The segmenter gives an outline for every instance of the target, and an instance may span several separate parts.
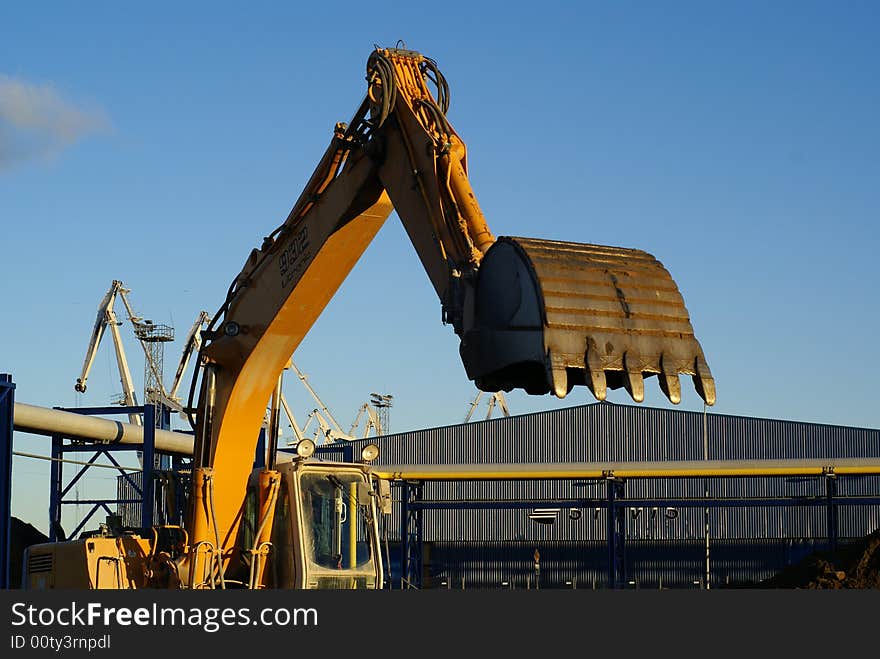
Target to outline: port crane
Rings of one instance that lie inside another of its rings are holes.
[[[510,415],[506,400],[502,391],[497,391],[490,394],[487,406],[486,420],[490,419],[495,408],[497,406],[505,417],[509,417]],[[478,406],[481,399],[486,392],[479,391],[471,403],[468,411],[464,419],[464,423],[468,423],[471,419]]]
[[[384,431],[378,414],[373,406],[368,402],[363,403],[358,410],[349,430],[345,432],[330,410],[311,385],[307,377],[296,365],[291,358],[289,366],[318,406],[309,413],[303,426],[299,426],[283,393],[280,394],[280,404],[288,418],[295,437],[289,444],[295,444],[305,437],[313,421],[316,426],[312,436],[316,440],[323,438],[319,443],[323,444],[341,441],[350,441],[370,436],[370,430],[374,431],[375,435],[381,435]],[[362,418],[364,418],[364,428],[360,436],[355,435]],[[267,415],[271,416],[271,410],[267,410]]]
[[[120,405],[135,407],[139,404],[119,328],[122,324],[114,309],[117,298],[121,300],[136,337],[144,352],[146,366],[159,388],[154,394],[161,404],[182,414],[185,409],[177,395],[192,355],[201,348],[201,330],[209,324],[211,319],[207,312],[201,311],[189,331],[170,391],[165,389],[160,368],[153,358],[147,344],[147,339],[157,327],[152,321],[144,319],[135,313],[129,296],[131,289],[127,288],[121,280],[113,280],[109,289],[100,302],[81,372],[75,383],[75,391],[86,393],[88,379],[100,344],[108,329],[112,337],[120,379],[123,390],[117,401]],[[131,412],[128,416],[131,424],[142,425],[141,414]]]
[[[119,375],[123,390],[116,402],[123,406],[136,407],[139,403],[119,328],[123,323],[118,317],[114,307],[117,299],[122,300],[127,316],[144,351],[147,366],[158,385],[157,395],[160,403],[184,416],[185,411],[178,394],[192,356],[200,351],[202,346],[202,330],[210,324],[212,317],[205,311],[201,311],[189,329],[170,389],[166,390],[162,381],[160,368],[153,358],[143,339],[154,325],[135,313],[130,297],[131,289],[126,287],[121,280],[114,280],[100,303],[80,376],[76,379],[75,390],[81,393],[86,392],[88,379],[100,344],[108,329],[112,337]],[[318,406],[311,411],[304,425],[300,426],[285,396],[281,392],[279,403],[287,417],[294,436],[293,444],[302,440],[313,422],[316,426],[314,433],[315,438],[323,437],[322,443],[357,439],[354,434],[363,413],[367,414],[366,423],[362,437],[368,437],[371,429],[378,435],[383,432],[377,415],[367,402],[361,406],[349,432],[344,431],[329,409],[309,382],[307,377],[291,360],[290,366],[303,386]],[[132,412],[128,415],[130,424],[142,425],[141,414]],[[264,424],[268,428],[271,423],[271,409],[267,408]]]

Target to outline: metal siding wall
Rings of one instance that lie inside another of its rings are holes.
[[[535,574],[533,558],[535,544],[487,542],[444,542],[431,545],[426,554],[424,587],[457,589],[506,588],[514,589],[535,588],[536,576],[540,578],[540,587],[546,589],[580,589],[607,588],[607,546],[599,542],[583,543],[547,542],[540,545],[540,575]],[[695,541],[653,542],[642,541],[627,543],[627,587],[633,589],[700,588],[705,578],[705,544]],[[821,547],[809,542],[772,540],[768,541],[726,541],[710,545],[710,584],[713,588],[732,587],[769,578],[782,568]]]
[[[117,513],[121,518],[121,523],[124,527],[137,528],[141,526],[141,506],[137,504],[124,503],[117,505]],[[117,476],[117,499],[136,499],[140,497],[139,493],[131,484],[128,480],[121,476]],[[130,478],[140,488],[142,488],[143,482],[143,472],[134,472],[129,474]]]
[[[709,414],[604,403],[351,441],[354,456],[369,442],[381,445],[380,464],[541,462],[657,460],[694,460],[703,458],[703,426],[706,422],[710,459],[856,457],[880,457],[880,430]],[[608,573],[605,510],[585,508],[579,520],[570,520],[564,507],[553,525],[541,525],[528,519],[528,510],[432,510],[423,512],[423,534],[429,556],[427,585],[438,588],[441,577],[452,587],[485,587],[498,588],[503,580],[515,588],[523,588],[533,573],[532,551],[539,546],[542,557],[542,587],[604,588]],[[731,507],[709,509],[711,580],[716,585],[764,579],[823,545],[826,530],[825,507]],[[662,507],[627,514],[626,565],[636,587],[690,587],[705,575],[705,520],[703,508],[682,508],[675,519],[668,519]],[[702,497],[706,486],[712,497],[825,496],[825,479],[742,478],[736,479],[632,480],[626,484],[626,498],[658,499]],[[462,501],[472,499],[536,501],[577,497],[605,499],[604,483],[573,489],[571,481],[424,483],[424,500]],[[880,506],[852,506],[838,508],[839,538],[860,538],[880,526]],[[839,478],[839,496],[876,495],[880,489],[879,477]],[[316,455],[329,460],[344,459],[342,444],[319,445]],[[399,508],[384,520],[390,542],[399,542]],[[126,525],[139,526],[139,506],[119,506]],[[132,498],[135,491],[120,477],[117,490],[120,498]],[[393,494],[399,500],[400,490],[394,487]]]
[[[381,446],[380,464],[681,460],[703,459],[705,422],[709,459],[880,457],[880,434],[878,430],[614,404],[606,402],[352,441],[356,454],[365,443],[376,442]],[[517,540],[552,540],[560,542],[605,540],[604,510],[594,519],[593,511],[583,510],[580,520],[572,523],[562,509],[555,524],[547,528],[528,519],[528,510],[449,510],[425,511],[423,529],[425,542]],[[714,508],[709,511],[709,535],[713,539],[798,538],[826,536],[825,507],[796,507]],[[824,479],[739,478],[735,479],[632,480],[625,485],[627,498],[702,498],[706,485],[710,496],[739,497],[825,496]],[[424,500],[541,500],[586,497],[605,498],[605,487],[600,484],[574,489],[571,481],[424,483]],[[626,523],[631,538],[695,540],[705,538],[705,516],[702,508],[685,508],[674,521],[646,510]],[[838,508],[838,532],[841,538],[862,536],[880,526],[880,506],[851,506]],[[876,494],[880,489],[879,477],[839,478],[839,495]],[[318,453],[329,459],[341,459],[341,449],[328,445],[318,447]],[[391,529],[399,529],[396,512]],[[399,540],[399,531],[391,530],[391,537]]]

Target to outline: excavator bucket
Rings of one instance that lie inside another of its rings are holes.
[[[644,401],[644,379],[656,375],[663,392],[673,404],[681,402],[680,374],[691,375],[697,392],[708,406],[715,403],[715,385],[677,285],[663,265],[647,252],[633,249],[524,238],[501,237],[488,249],[480,265],[476,281],[472,325],[462,333],[460,353],[469,378],[483,391],[510,391],[517,387],[537,396],[551,392],[562,399],[577,385],[586,385],[598,400],[605,400],[607,389],[625,388],[636,402]]]

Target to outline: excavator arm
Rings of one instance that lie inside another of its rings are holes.
[[[598,400],[605,400],[607,389],[625,388],[636,402],[644,401],[644,378],[657,375],[662,390],[673,404],[681,401],[679,374],[690,374],[701,397],[711,406],[715,399],[714,381],[693,331],[685,305],[674,280],[658,260],[640,250],[515,237],[494,238],[468,181],[466,147],[446,118],[449,89],[433,61],[411,51],[386,49],[373,52],[368,63],[368,97],[381,159],[379,175],[443,303],[444,317],[461,337],[460,354],[469,378],[484,392],[519,389],[538,395],[551,393],[563,399],[575,385],[587,385]],[[433,80],[438,91],[436,99],[426,83]]]
[[[644,400],[643,378],[657,375],[669,400],[680,401],[679,374],[690,374],[706,404],[714,403],[714,384],[675,281],[655,258],[638,250],[544,240],[492,236],[467,177],[466,146],[447,120],[448,86],[433,61],[415,52],[396,49],[376,49],[367,60],[367,95],[348,124],[337,124],[330,145],[286,220],[253,251],[205,333],[200,358],[204,366],[197,410],[191,541],[213,543],[224,557],[233,545],[260,425],[269,399],[284,366],[390,214],[395,209],[442,304],[444,319],[461,338],[460,355],[468,376],[482,390],[490,392],[520,388],[531,394],[551,393],[563,398],[576,384],[586,385],[600,401],[609,388],[625,387],[636,401]]]

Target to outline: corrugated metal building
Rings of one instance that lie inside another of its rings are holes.
[[[319,447],[318,453],[332,460],[359,454],[361,447],[371,441],[381,445],[379,464],[698,460],[703,459],[780,459],[838,457],[880,457],[880,430],[603,403],[397,434]],[[626,521],[625,570],[630,587],[696,587],[706,582],[717,585],[759,581],[828,543],[827,510],[815,505],[778,505],[666,508],[663,500],[706,497],[735,499],[758,498],[791,500],[826,496],[825,478],[763,478],[635,480],[625,484],[625,498],[658,502],[629,509]],[[605,511],[597,506],[560,508],[551,523],[538,523],[529,517],[530,509],[491,509],[477,510],[447,509],[423,511],[423,587],[534,587],[537,578],[542,587],[606,587],[609,576]],[[554,481],[424,483],[420,498],[430,501],[530,501],[539,509],[542,501],[604,498],[604,484],[595,482]],[[836,530],[841,543],[861,537],[880,527],[880,505],[839,506]],[[879,477],[846,477],[837,481],[837,496],[867,496],[880,494]],[[399,576],[400,519],[396,511],[387,529],[391,559]],[[540,573],[535,573],[534,550],[540,551]]]
[[[319,446],[316,454],[329,460],[352,460],[368,442],[380,444],[379,464],[426,464],[733,459],[782,459],[836,457],[880,457],[880,430],[684,411],[606,402]],[[702,587],[707,579],[712,587],[760,581],[828,544],[828,514],[822,505],[797,505],[800,499],[822,500],[826,493],[825,478],[635,479],[624,484],[626,499],[643,499],[643,505],[629,508],[626,513],[624,570],[630,587]],[[453,509],[452,505],[422,512],[422,587],[485,588],[604,588],[609,586],[608,526],[604,507],[605,485],[599,481],[424,482],[420,499],[435,502],[497,502],[482,509]],[[837,511],[837,535],[842,545],[880,528],[880,505],[841,505]],[[401,573],[401,521],[399,504],[393,515],[383,518],[392,582],[399,588]],[[666,501],[701,498],[747,499],[754,498],[784,500],[791,505],[742,505],[710,508],[667,506]],[[880,477],[839,477],[835,491],[839,497],[880,496]],[[532,509],[546,507],[546,501],[582,501],[558,507],[550,523],[539,523],[529,517]],[[136,506],[121,506],[127,525],[138,526]],[[120,479],[119,498],[131,498],[130,486]],[[505,502],[528,502],[527,507],[505,507]],[[535,572],[535,550],[540,554],[540,572]]]

